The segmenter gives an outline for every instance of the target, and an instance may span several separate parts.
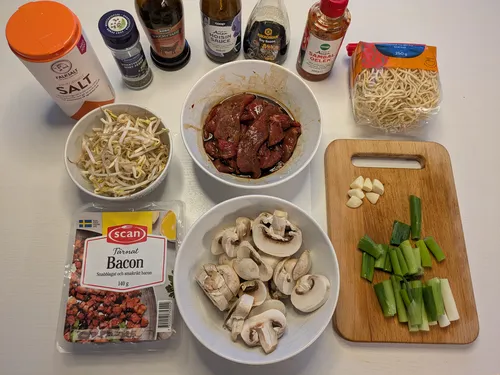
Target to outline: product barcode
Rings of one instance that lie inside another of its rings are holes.
[[[173,305],[173,301],[158,301],[158,307],[157,309],[158,313],[157,328],[157,332],[171,332],[172,328]]]

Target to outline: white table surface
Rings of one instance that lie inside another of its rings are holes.
[[[353,344],[341,339],[329,326],[317,342],[304,352],[284,363],[264,367],[258,370],[260,374],[425,374],[500,374],[499,276],[500,252],[498,237],[500,223],[498,120],[500,79],[495,67],[500,60],[500,34],[497,26],[500,3],[492,0],[469,1],[431,0],[351,0],[352,21],[346,42],[367,41],[421,42],[438,46],[439,65],[445,100],[437,123],[422,137],[444,144],[451,154],[480,321],[481,332],[476,342],[468,346],[438,346]],[[55,334],[60,304],[63,268],[65,263],[71,215],[77,207],[89,201],[71,182],[63,166],[63,146],[73,123],[54,104],[42,88],[11,52],[2,36],[0,40],[1,61],[0,122],[0,286],[0,375],[35,374],[40,375],[106,373],[137,374],[252,374],[257,370],[220,359],[198,343],[184,325],[165,352],[104,356],[100,355],[80,356],[59,353],[55,346]],[[121,8],[135,14],[132,0],[65,0],[66,4],[78,15],[117,92],[118,100],[148,106],[161,115],[175,134],[175,155],[168,179],[149,199],[181,199],[187,203],[187,220],[190,224],[214,204],[242,193],[215,182],[195,167],[184,148],[180,134],[180,114],[183,101],[192,85],[205,73],[217,66],[204,56],[198,0],[185,0],[186,30],[192,49],[192,61],[181,71],[168,73],[156,70],[151,88],[137,92],[123,88],[117,67],[97,31],[97,20],[107,10]],[[326,227],[323,156],[326,147],[333,139],[369,136],[354,125],[349,106],[346,56],[343,47],[331,77],[326,81],[309,84],[316,95],[323,111],[323,141],[310,167],[290,184],[264,192],[291,200],[312,213]],[[310,0],[286,0],[292,27],[291,49],[285,66],[293,70]],[[0,6],[0,29],[4,29],[7,19],[23,0],[2,0]],[[256,0],[244,0],[243,20],[247,19]],[[143,46],[149,44],[143,35]]]

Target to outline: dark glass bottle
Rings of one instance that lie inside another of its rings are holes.
[[[241,0],[200,0],[200,3],[205,51],[208,57],[212,60],[219,63],[223,63],[231,61],[237,58],[241,49]]]
[[[182,0],[136,0],[136,10],[139,17],[151,44],[151,56],[154,63],[160,68],[166,70],[176,70],[182,68],[189,62],[191,54],[190,48],[185,38],[184,19]]]
[[[290,39],[290,26],[287,11],[283,0],[260,0],[252,11],[246,28],[243,45],[245,58],[250,59],[257,59],[281,64],[286,61]]]

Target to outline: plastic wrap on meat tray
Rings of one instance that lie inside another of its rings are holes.
[[[173,283],[173,275],[176,253],[184,235],[184,204],[179,201],[151,203],[134,209],[116,211],[108,207],[93,204],[85,206],[74,215],[70,234],[68,258],[64,276],[63,292],[57,337],[57,347],[62,352],[80,352],[110,350],[158,350],[176,331],[174,320],[175,305]]]
[[[354,118],[357,124],[370,126],[391,133],[404,133],[429,123],[439,111],[442,95],[437,62],[437,47],[417,44],[372,43],[360,42],[346,46],[350,55],[352,52],[350,86],[351,100]]]

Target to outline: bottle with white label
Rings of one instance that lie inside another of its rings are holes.
[[[348,0],[323,0],[313,5],[310,9],[300,50],[297,63],[297,72],[304,78],[311,81],[320,81],[326,79],[330,74],[344,38],[351,21],[351,15],[347,8]]]
[[[215,62],[222,63],[228,62],[237,58],[241,50],[241,0],[201,0],[200,4],[205,51],[208,57]]]

